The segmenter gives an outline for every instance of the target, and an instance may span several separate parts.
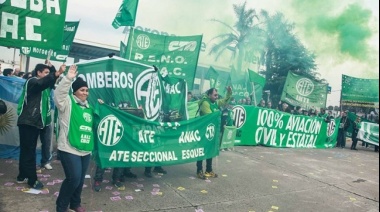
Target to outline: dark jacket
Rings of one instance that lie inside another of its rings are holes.
[[[56,70],[53,65],[50,69],[50,74],[40,79],[34,77],[29,79],[26,83],[28,83],[28,89],[25,94],[27,95],[26,100],[23,105],[23,109],[21,113],[18,118],[17,125],[27,125],[35,127],[41,130],[44,126],[41,117],[41,113],[40,108],[42,93],[45,89],[54,88],[55,83],[57,78],[55,75]]]
[[[350,121],[347,116],[343,117],[341,118],[341,122],[339,123],[344,124],[343,128],[339,128],[339,130],[347,131],[350,126]]]
[[[352,139],[356,139],[357,136],[360,128],[359,129],[360,124],[356,122],[352,122],[353,126]]]

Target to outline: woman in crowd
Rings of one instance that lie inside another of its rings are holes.
[[[58,147],[58,152],[64,171],[66,178],[63,182],[56,203],[57,212],[68,211],[68,208],[76,212],[84,212],[85,210],[81,205],[81,194],[86,172],[90,162],[91,153],[94,147],[94,142],[93,123],[94,119],[93,110],[87,102],[89,92],[87,83],[81,78],[74,79],[78,74],[76,65],[72,65],[67,74],[60,82],[55,91],[54,100],[59,113],[59,122]],[[73,94],[68,94],[71,86]]]

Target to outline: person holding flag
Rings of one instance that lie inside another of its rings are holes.
[[[199,101],[199,110],[200,116],[204,116],[221,110],[219,109],[221,108],[228,104],[231,98],[232,94],[232,88],[229,86],[227,89],[227,94],[225,98],[220,100],[218,100],[219,95],[217,89],[213,88],[209,89],[206,93],[207,97]],[[206,160],[206,171],[204,174],[203,169],[203,162],[202,160],[198,161],[196,165],[197,167],[197,177],[201,179],[206,179],[209,177],[215,178],[219,176],[217,174],[213,172],[212,165],[212,158],[210,158]]]

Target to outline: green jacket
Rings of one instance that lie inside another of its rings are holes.
[[[216,102],[212,103],[208,97],[204,97],[203,99],[199,101],[198,105],[199,105],[200,116],[202,116],[216,112],[220,110],[220,108],[228,104],[231,99],[232,95],[232,91],[231,93],[227,93],[226,97],[223,99],[217,100]]]

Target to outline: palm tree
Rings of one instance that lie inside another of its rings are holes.
[[[228,28],[231,32],[220,34],[215,37],[210,41],[217,40],[219,41],[211,47],[209,55],[215,54],[215,62],[219,59],[221,55],[227,51],[231,53],[231,60],[235,60],[236,63],[234,67],[239,72],[243,72],[242,68],[244,62],[253,62],[255,52],[260,52],[259,50],[263,43],[262,40],[264,34],[262,29],[257,25],[261,24],[254,24],[255,19],[260,20],[254,9],[248,9],[245,1],[242,5],[233,5],[233,7],[237,20],[233,27],[222,21],[214,19],[211,21],[217,22],[223,25]]]

